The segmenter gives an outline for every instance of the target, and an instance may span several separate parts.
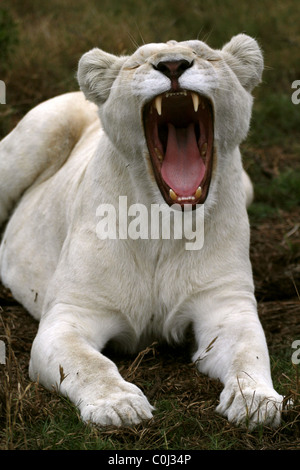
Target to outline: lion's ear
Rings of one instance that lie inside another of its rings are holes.
[[[225,53],[225,60],[232,69],[245,89],[250,92],[261,80],[264,64],[262,52],[256,40],[245,34],[240,34],[235,36],[223,47],[222,52]]]
[[[87,99],[99,105],[100,104],[105,102],[109,95],[111,87],[119,72],[126,57],[119,57],[105,52],[97,48],[95,48],[84,54],[80,59],[78,67],[77,78],[80,88],[84,93]]]

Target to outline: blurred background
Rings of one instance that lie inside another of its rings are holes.
[[[258,98],[255,107],[252,136],[255,143],[259,139],[260,145],[283,144],[289,134],[288,150],[299,149],[297,132],[299,128],[299,108],[291,103],[291,84],[296,79],[300,79],[300,3],[296,0],[256,0],[248,1],[196,0],[55,0],[46,1],[36,0],[1,0],[0,5],[0,79],[5,81],[7,89],[6,106],[1,111],[0,136],[4,135],[27,110],[41,101],[64,92],[77,89],[75,75],[79,58],[84,52],[96,46],[114,54],[131,54],[140,44],[152,42],[164,42],[170,39],[183,40],[198,38],[205,41],[213,48],[221,48],[233,35],[244,32],[256,38],[264,51],[266,68],[263,83],[255,93]]]

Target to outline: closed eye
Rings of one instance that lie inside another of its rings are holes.
[[[143,64],[137,63],[134,64],[125,66],[123,69],[124,70],[133,70],[138,68]]]

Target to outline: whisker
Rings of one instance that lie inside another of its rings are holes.
[[[140,29],[137,23],[136,22],[135,20],[135,24],[139,35],[141,39],[143,45],[147,44],[146,43],[144,39]]]
[[[128,31],[127,34],[135,48],[138,49],[140,46],[132,34]]]
[[[206,33],[205,33],[201,39],[199,39],[199,36],[202,31],[203,27],[199,32],[197,38],[197,39],[202,41],[203,42],[207,43],[213,31],[213,29],[212,29]]]

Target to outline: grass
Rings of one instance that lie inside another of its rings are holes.
[[[291,82],[300,76],[299,28],[294,19],[300,15],[300,4],[295,0],[277,3],[267,0],[253,0],[250,4],[240,1],[238,8],[235,1],[229,0],[225,3],[218,0],[187,0],[183,3],[177,0],[147,2],[110,0],[90,0],[86,2],[79,0],[74,4],[69,0],[45,2],[13,0],[5,3],[0,9],[7,12],[2,19],[3,38],[0,44],[5,54],[1,64],[5,69],[0,71],[1,77],[7,84],[7,104],[5,118],[0,131],[4,135],[28,109],[42,100],[66,91],[77,89],[75,74],[78,61],[81,55],[92,47],[97,46],[116,54],[132,53],[136,47],[144,42],[159,42],[174,38],[180,40],[198,37],[205,40],[213,47],[219,48],[235,34],[243,31],[257,38],[264,51],[267,68],[264,77],[264,86],[259,88],[256,93],[258,98],[257,105],[261,109],[254,109],[255,122],[264,124],[255,129],[253,138],[257,143],[260,132],[266,133],[269,142],[276,138],[270,117],[280,118],[283,109],[297,117],[296,107],[291,104]],[[289,127],[291,122],[287,119],[284,124]]]
[[[289,168],[270,179],[270,177],[261,177],[260,181],[256,181],[255,188],[255,201],[249,209],[249,215],[252,221],[260,220],[266,217],[278,214],[283,210],[288,211],[298,206],[300,199],[300,169],[295,169]]]
[[[299,370],[292,367],[288,355],[272,359],[272,367],[279,391],[293,396],[296,404],[295,409],[284,416],[281,431],[261,427],[251,433],[228,424],[225,419],[215,414],[214,410],[220,390],[220,384],[201,375],[188,363],[185,350],[176,350],[156,345],[146,350],[142,360],[134,370],[133,379],[147,392],[154,388],[159,374],[161,378],[161,386],[155,393],[151,400],[156,406],[155,418],[147,423],[124,429],[109,428],[105,429],[84,425],[79,418],[76,408],[66,399],[53,392],[46,391],[36,383],[31,383],[23,369],[23,363],[17,355],[21,356],[20,347],[16,354],[13,352],[15,337],[18,330],[15,325],[14,331],[6,327],[6,336],[8,347],[8,355],[6,367],[6,380],[0,394],[0,424],[5,418],[6,424],[0,432],[0,449],[87,450],[172,450],[176,449],[187,450],[205,449],[210,450],[296,448],[300,443],[299,400],[300,386],[298,374]],[[124,373],[135,362],[128,358],[119,359],[120,370]],[[15,319],[7,316],[3,314],[6,325],[15,323]],[[26,313],[19,310],[18,314],[23,322]],[[177,365],[174,369],[174,359]]]
[[[263,48],[266,67],[262,84],[256,89],[251,129],[247,140],[242,145],[245,166],[255,184],[255,201],[249,212],[252,231],[251,254],[259,311],[269,345],[274,382],[280,392],[294,397],[295,407],[283,415],[283,423],[279,429],[260,428],[252,432],[232,426],[214,412],[221,388],[219,383],[197,373],[185,348],[174,349],[155,344],[136,357],[113,357],[123,375],[142,388],[156,408],[154,419],[138,426],[122,429],[87,426],[80,421],[77,411],[69,401],[30,382],[28,375],[30,348],[38,325],[0,285],[0,339],[5,341],[7,348],[7,362],[0,366],[0,449],[102,450],[141,449],[180,450],[300,449],[299,367],[291,363],[292,341],[300,338],[299,312],[300,212],[300,147],[299,143],[300,105],[294,105],[291,100],[293,80],[300,79],[300,31],[296,18],[300,18],[300,3],[295,0],[276,2],[269,0],[254,0],[250,2],[211,0],[154,0],[150,2],[134,0],[76,0],[54,0],[50,2],[11,0],[0,2],[0,48],[1,54],[0,79],[6,82],[6,105],[0,105],[0,137],[6,135],[29,109],[40,102],[58,94],[78,89],[75,77],[78,60],[83,53],[95,46],[116,54],[129,54],[145,42],[163,42],[169,39],[183,40],[199,37],[218,49],[235,34],[244,32],[255,37]]]

